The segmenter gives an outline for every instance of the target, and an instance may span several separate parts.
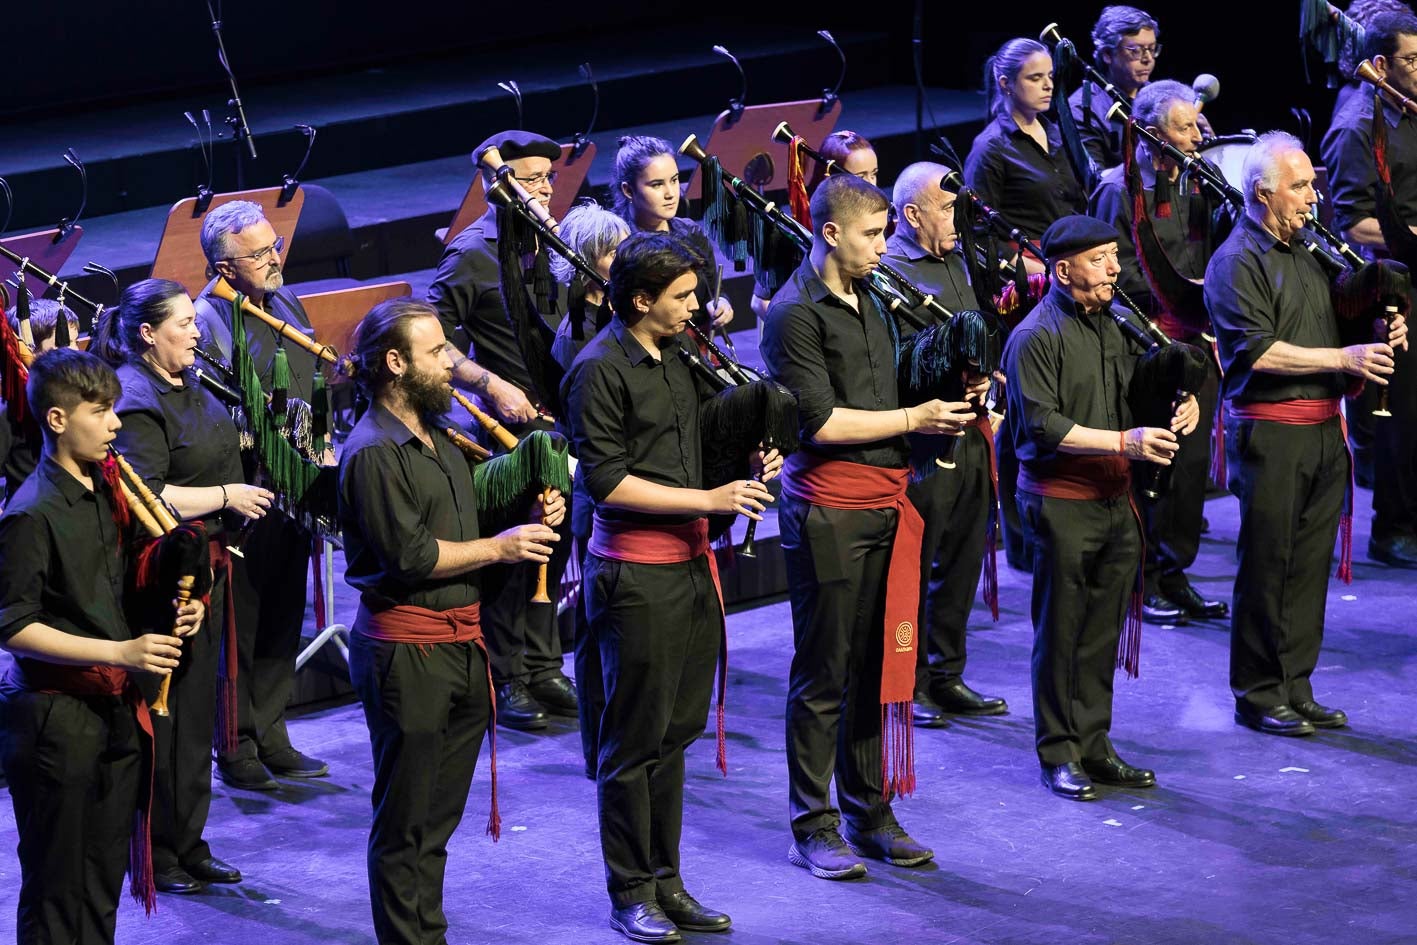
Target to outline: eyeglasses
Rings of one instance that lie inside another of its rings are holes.
[[[514,179],[523,185],[528,189],[538,189],[544,184],[549,184],[554,185],[558,177],[559,171],[553,170],[548,172],[528,177],[514,177]]]
[[[1394,61],[1402,63],[1405,69],[1410,72],[1417,68],[1417,54],[1407,56],[1393,57]]]
[[[1136,61],[1148,56],[1152,59],[1157,59],[1162,53],[1162,43],[1155,43],[1146,46],[1135,44],[1119,44],[1117,48],[1130,60]]]
[[[278,255],[282,252],[286,241],[283,236],[278,236],[273,244],[257,252],[251,254],[234,257],[228,257],[225,261],[232,262],[249,259],[258,264],[262,263],[273,253]]]

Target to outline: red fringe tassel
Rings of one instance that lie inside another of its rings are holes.
[[[883,799],[889,802],[892,798],[911,795],[917,786],[913,760],[913,741],[912,702],[905,701],[886,704],[881,707],[882,767]]]

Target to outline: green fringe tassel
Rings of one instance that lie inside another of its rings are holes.
[[[546,485],[567,494],[571,489],[568,461],[569,443],[562,437],[538,430],[523,438],[512,452],[494,457],[475,467],[473,473],[479,508],[493,512],[505,512],[522,502],[530,492],[538,492]]]
[[[328,448],[330,403],[323,372],[317,369],[313,381],[311,408],[312,413],[311,424],[311,433],[316,454],[323,455]]]
[[[273,360],[271,375],[272,399],[277,424],[284,425],[287,419],[288,395],[291,379],[288,357],[283,342],[278,342]]]

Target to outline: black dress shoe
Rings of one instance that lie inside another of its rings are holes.
[[[176,894],[194,894],[202,892],[206,888],[206,884],[194,877],[178,865],[167,869],[154,871],[154,881],[156,889],[161,892]]]
[[[714,932],[727,931],[731,926],[731,919],[727,914],[706,908],[686,891],[682,890],[671,895],[660,897],[657,902],[669,920],[679,928],[687,931]]]
[[[1199,619],[1223,619],[1229,616],[1229,605],[1223,601],[1205,599],[1190,585],[1180,591],[1167,593],[1167,598],[1181,608],[1188,617]]]
[[[1048,789],[1058,796],[1075,801],[1093,801],[1099,796],[1092,782],[1080,764],[1075,761],[1066,764],[1053,766],[1044,765],[1041,774],[1041,780]]]
[[[1234,718],[1237,723],[1266,734],[1289,736],[1301,736],[1312,735],[1315,731],[1314,725],[1306,718],[1287,705],[1278,705],[1261,709],[1246,703],[1237,703]]]
[[[1144,598],[1142,611],[1143,621],[1150,624],[1169,625],[1186,624],[1186,618],[1185,613],[1179,605],[1160,594],[1150,594]]]
[[[1417,569],[1417,540],[1409,536],[1400,536],[1387,540],[1369,539],[1368,556],[1371,560],[1386,564],[1393,567],[1405,569]]]
[[[518,682],[511,682],[503,685],[497,689],[496,700],[497,724],[508,728],[525,731],[543,730],[548,724],[547,714],[537,701],[533,699],[525,685]]]
[[[1153,771],[1129,765],[1117,756],[1097,760],[1083,759],[1082,766],[1086,774],[1096,782],[1114,786],[1134,788],[1147,788],[1156,786],[1156,779]]]
[[[1312,700],[1294,702],[1291,707],[1316,728],[1340,728],[1348,725],[1348,718],[1342,710],[1334,709],[1323,706]]]
[[[274,791],[279,789],[280,785],[261,761],[255,758],[245,758],[228,762],[218,761],[217,770],[219,779],[233,787],[249,790]]]
[[[330,769],[326,762],[306,755],[291,747],[287,747],[269,755],[263,756],[261,760],[272,774],[282,777],[302,779],[325,777]]]
[[[932,687],[931,696],[941,709],[950,714],[973,716],[993,716],[1007,713],[1008,709],[1005,699],[984,696],[972,689],[959,678],[949,683]]]
[[[242,882],[242,874],[238,869],[214,857],[208,858],[186,866],[186,872],[197,879],[205,882],[234,884]]]
[[[948,722],[941,707],[930,698],[929,694],[918,689],[914,694],[912,706],[912,719],[915,726],[926,728],[939,728],[947,726]]]
[[[529,684],[528,689],[530,696],[546,710],[555,715],[573,718],[578,717],[578,693],[572,681],[563,675],[558,675]]]
[[[657,902],[652,901],[633,904],[623,908],[613,909],[610,918],[610,926],[636,942],[657,943],[677,942],[682,939],[676,924],[670,920]]]

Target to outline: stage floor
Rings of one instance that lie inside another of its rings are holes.
[[[1114,737],[1125,758],[1158,770],[1159,788],[1134,791],[1106,789],[1102,801],[1080,805],[1052,797],[1038,782],[1029,705],[1028,577],[1000,565],[1003,611],[998,625],[975,607],[967,679],[979,690],[1008,697],[1011,715],[917,732],[918,793],[895,806],[902,824],[937,851],[935,863],[913,871],[872,863],[867,879],[848,883],[821,881],[788,864],[783,712],[791,640],[789,607],[781,602],[731,616],[728,779],[718,776],[708,738],[691,749],[682,860],[689,889],[707,903],[732,913],[735,930],[717,941],[765,943],[1140,943],[1282,945],[1411,943],[1417,916],[1417,743],[1414,739],[1417,655],[1412,635],[1417,576],[1366,563],[1367,512],[1359,516],[1354,584],[1330,587],[1327,640],[1315,682],[1319,700],[1348,710],[1353,727],[1298,740],[1263,736],[1233,725],[1227,684],[1227,625],[1212,623],[1145,630],[1141,679],[1117,681]],[[363,852],[369,820],[370,755],[360,708],[348,705],[301,717],[291,724],[296,745],[331,762],[330,778],[288,783],[272,794],[233,791],[218,781],[207,836],[215,853],[244,871],[246,882],[191,897],[162,896],[150,921],[126,898],[120,910],[119,943],[362,943],[372,941]],[[592,783],[584,779],[575,724],[562,719],[543,735],[501,731],[498,738],[503,837],[495,846],[483,833],[489,799],[485,750],[462,827],[450,847],[446,893],[451,943],[612,943],[625,940],[608,928]],[[1233,498],[1208,502],[1211,527],[1193,576],[1204,593],[1229,598],[1237,515]],[[0,939],[13,937],[18,876],[12,808],[6,797],[0,810]]]

